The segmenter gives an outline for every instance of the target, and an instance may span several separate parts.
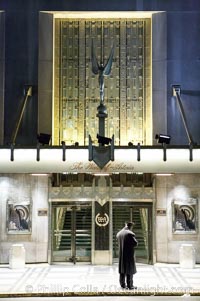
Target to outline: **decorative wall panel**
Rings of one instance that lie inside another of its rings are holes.
[[[56,35],[61,36],[55,39],[55,60],[55,82],[54,86],[58,96],[54,104],[54,144],[59,144],[64,140],[67,145],[71,145],[78,141],[80,145],[88,145],[88,136],[91,135],[93,141],[95,141],[98,130],[97,106],[99,105],[100,99],[98,76],[92,73],[91,62],[91,46],[93,41],[96,56],[99,64],[106,64],[111,50],[114,44],[114,56],[111,73],[105,80],[105,94],[104,101],[107,108],[108,116],[106,120],[105,129],[106,136],[110,137],[114,134],[116,145],[127,145],[128,142],[146,144],[147,139],[145,127],[148,126],[146,121],[151,122],[150,110],[146,115],[146,107],[150,107],[151,99],[148,89],[150,89],[150,78],[146,76],[146,72],[150,67],[150,46],[146,42],[151,40],[146,38],[150,35],[150,19],[101,19],[56,19]],[[56,132],[59,127],[59,134]]]

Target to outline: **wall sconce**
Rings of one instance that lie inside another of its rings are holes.
[[[50,144],[51,136],[50,134],[41,133],[37,135],[38,144],[39,143],[43,145],[48,145]]]
[[[166,145],[169,144],[170,144],[171,136],[167,135],[159,134],[160,135],[156,134],[155,138],[157,141],[157,142],[162,144],[163,148],[163,161],[167,161],[167,156]]]
[[[104,144],[109,145],[111,143],[112,139],[110,138],[104,137],[97,134],[98,143],[103,145],[102,146],[106,145]]]
[[[158,143],[166,144],[170,144],[171,136],[162,134],[157,135],[159,134],[156,134],[155,139],[156,139]]]

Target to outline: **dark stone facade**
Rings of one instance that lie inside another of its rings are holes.
[[[5,106],[4,135],[4,144],[9,144],[11,141],[11,136],[15,125],[22,101],[24,84],[38,85],[38,43],[39,11],[66,11],[70,10],[79,11],[144,11],[167,11],[167,95],[168,109],[167,114],[168,128],[168,132],[172,137],[171,144],[188,144],[187,138],[179,112],[175,102],[171,100],[171,84],[181,84],[183,103],[188,121],[188,125],[193,136],[195,142],[200,143],[200,121],[199,117],[200,109],[200,45],[199,41],[200,23],[200,4],[199,0],[170,0],[166,1],[154,0],[116,0],[112,1],[102,0],[101,1],[81,0],[76,1],[70,0],[5,0],[0,0],[0,10],[5,11],[5,92],[4,96]],[[37,112],[38,108],[37,97],[37,90],[26,108],[26,114],[24,115],[16,143],[20,145],[35,145],[37,138]]]

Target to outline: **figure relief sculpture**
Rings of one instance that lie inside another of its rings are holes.
[[[104,103],[104,77],[110,75],[113,60],[114,52],[114,44],[113,46],[106,64],[104,64],[103,47],[103,33],[102,38],[101,59],[99,64],[95,53],[93,40],[92,39],[91,52],[92,71],[94,75],[98,75],[100,95],[100,103],[97,108],[97,115],[96,115],[99,119],[99,134],[97,134],[98,141],[99,145],[98,147],[92,146],[90,134],[89,137],[89,161],[93,161],[102,169],[110,160],[114,161],[114,134],[112,139],[105,137],[105,119],[108,115],[107,113],[107,109]],[[111,143],[110,147],[106,147],[103,145]]]
[[[99,77],[99,81],[100,95],[100,102],[101,104],[104,103],[104,77],[110,75],[112,66],[113,59],[114,53],[114,44],[113,46],[110,53],[109,57],[105,65],[104,66],[103,58],[100,63],[100,65],[98,62],[95,53],[93,39],[92,41],[91,57],[92,63],[92,70],[93,74],[97,75],[98,73]]]

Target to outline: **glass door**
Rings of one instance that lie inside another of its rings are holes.
[[[114,261],[118,261],[118,243],[116,237],[117,232],[123,228],[125,223],[126,222],[130,221],[134,222],[133,232],[135,233],[138,241],[138,246],[136,250],[136,258],[137,262],[150,263],[152,262],[152,204],[146,203],[122,202],[113,202],[113,257]]]
[[[53,204],[52,211],[52,231],[53,235],[52,244],[52,262],[73,262],[74,264],[79,261],[84,261],[89,262],[91,259],[91,214],[92,212],[90,204],[85,204],[77,203],[69,204],[65,205],[56,203],[57,204]]]

